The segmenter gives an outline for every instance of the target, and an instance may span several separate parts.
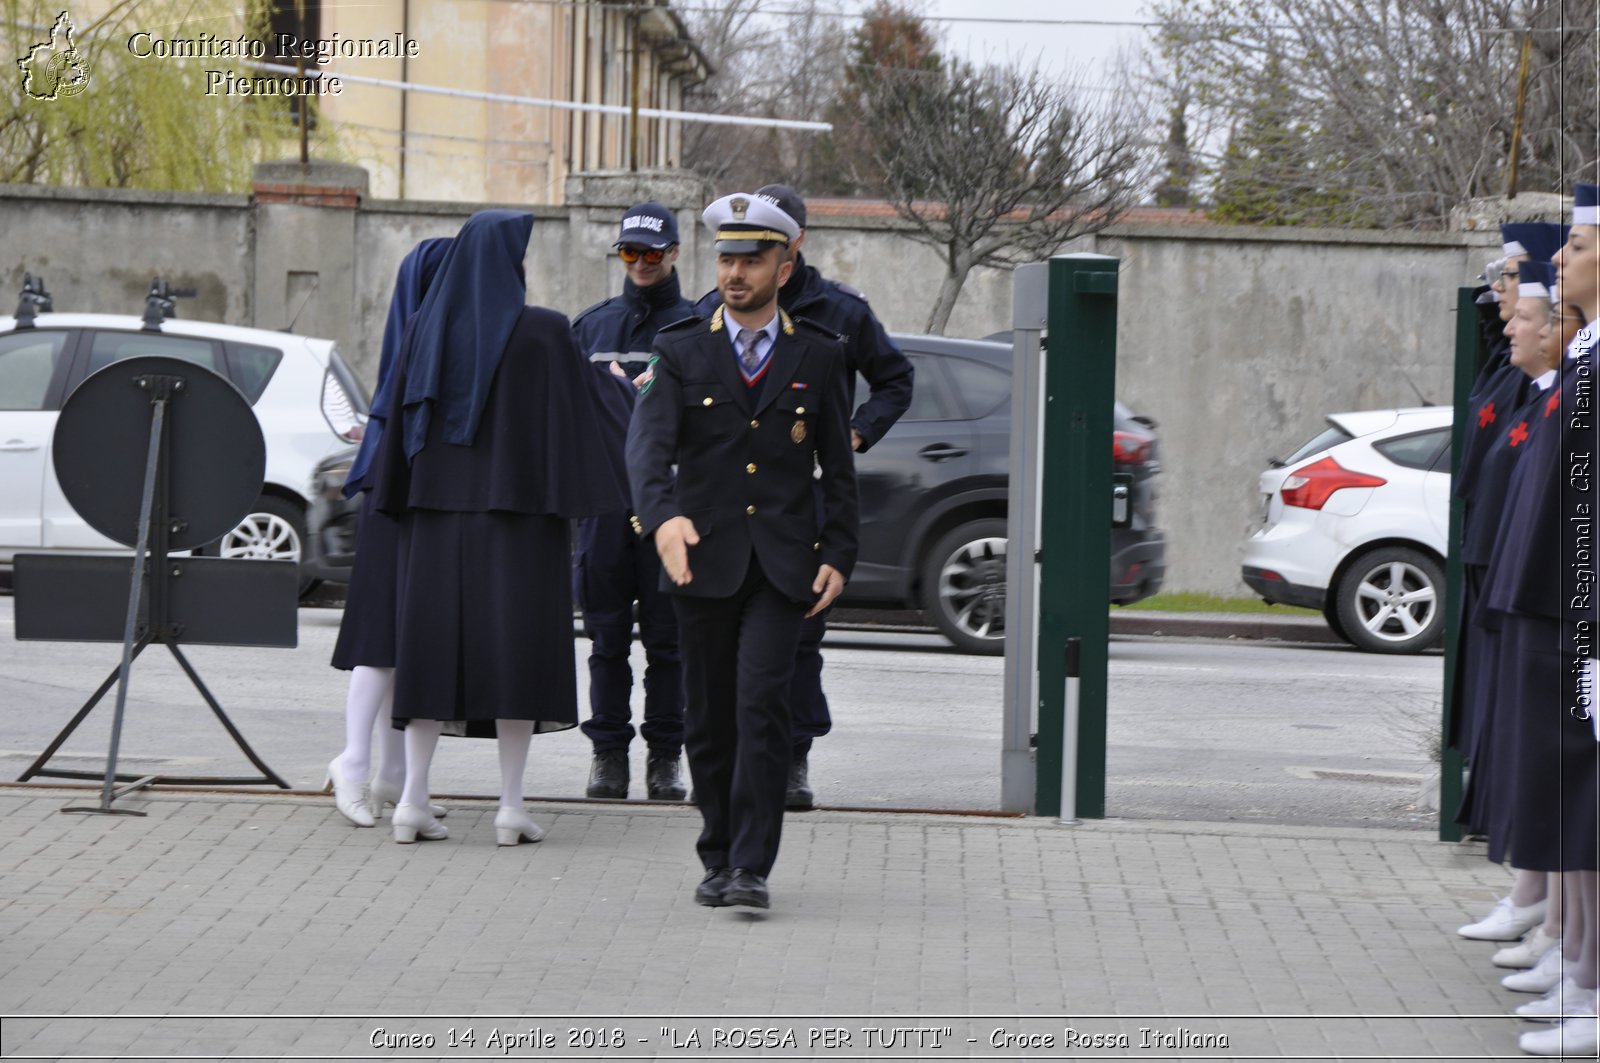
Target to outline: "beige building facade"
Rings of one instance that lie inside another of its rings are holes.
[[[458,96],[343,80],[339,95],[320,97],[320,119],[331,123],[346,159],[369,170],[372,195],[388,199],[562,204],[568,174],[597,170],[674,168],[680,164],[683,122],[645,116],[634,130],[630,114],[604,113],[474,96],[480,94],[628,108],[647,109],[682,110],[685,91],[706,78],[710,70],[667,0],[644,0],[628,6],[589,0],[513,2],[506,0],[396,0],[370,5],[329,5],[318,12],[314,35],[326,40],[416,42],[399,57],[328,59],[323,71],[410,85],[449,88]]]

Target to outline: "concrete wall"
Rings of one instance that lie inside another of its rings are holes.
[[[1073,247],[1121,257],[1117,393],[1125,403],[1159,422],[1164,469],[1159,510],[1169,538],[1169,589],[1248,594],[1237,575],[1241,546],[1260,510],[1256,480],[1271,456],[1282,456],[1318,431],[1327,412],[1418,404],[1412,384],[1430,401],[1449,402],[1455,292],[1494,253],[1495,237],[1483,233],[1409,234],[1135,224],[1119,226]],[[276,328],[286,324],[314,272],[317,289],[301,313],[297,330],[336,338],[347,359],[371,384],[395,271],[403,254],[423,237],[452,235],[477,205],[370,200],[346,209],[328,195],[245,197],[0,186],[0,298],[8,302],[26,270],[45,275],[58,309],[138,312],[153,272],[200,295],[179,305],[180,315]],[[566,206],[539,209],[527,259],[530,300],[572,314],[621,289],[623,274],[609,250],[622,207],[650,194],[677,210],[684,243],[679,269],[690,299],[711,287],[713,272],[697,216],[708,190],[682,173],[581,175],[568,180]],[[863,290],[891,331],[921,332],[942,268],[933,250],[911,241],[895,218],[810,217],[806,256],[825,273]],[[970,277],[946,332],[977,337],[1010,326],[1009,272],[983,268]],[[331,169],[305,177],[313,185],[339,176]]]

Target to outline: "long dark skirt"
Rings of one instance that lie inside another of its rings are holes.
[[[371,491],[362,492],[362,504],[355,546],[355,554],[346,594],[346,604],[332,660],[333,667],[347,671],[357,666],[393,667],[395,662],[395,603],[398,557],[399,527],[394,519],[372,508]]]
[[[1560,626],[1552,621],[1511,615],[1504,624],[1500,690],[1507,692],[1497,708],[1510,714],[1515,721],[1510,770],[1511,821],[1508,840],[1512,866],[1537,871],[1596,870],[1600,865],[1597,829],[1600,825],[1600,743],[1596,743],[1592,721],[1576,719],[1570,712],[1571,670],[1577,660],[1563,646]]]
[[[1510,799],[1506,791],[1506,761],[1512,742],[1511,729],[1503,714],[1495,713],[1501,632],[1470,622],[1463,634],[1464,645],[1472,657],[1463,663],[1461,673],[1472,686],[1462,692],[1461,703],[1469,705],[1470,722],[1463,730],[1470,742],[1463,751],[1471,768],[1456,820],[1471,832],[1489,835],[1491,847],[1504,845],[1503,833],[1509,820],[1508,811],[1500,821],[1495,820],[1495,809],[1507,809]],[[1502,834],[1497,844],[1495,837],[1497,829]],[[1496,863],[1504,859],[1502,847]]]
[[[569,548],[566,519],[507,513],[458,513],[414,509],[399,520],[400,579],[397,595],[395,725],[414,718],[464,722],[465,729],[446,727],[449,732],[492,738],[496,719],[531,720],[537,733],[572,728],[578,721]]]

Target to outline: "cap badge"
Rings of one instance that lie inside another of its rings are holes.
[[[734,197],[729,202],[729,207],[735,219],[740,222],[744,222],[749,206],[749,201],[742,197]]]

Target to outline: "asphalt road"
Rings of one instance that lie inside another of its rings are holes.
[[[1114,638],[1111,646],[1107,811],[1117,817],[1432,828],[1437,820],[1426,808],[1430,737],[1438,728],[1442,658],[1382,657],[1333,646],[1169,638]],[[1003,659],[957,655],[937,636],[917,633],[838,631],[828,636],[825,684],[834,708],[835,733],[819,741],[811,759],[819,803],[836,807],[990,810],[998,808]],[[185,652],[236,723],[269,764],[298,788],[320,787],[326,762],[342,745],[345,675],[327,666],[341,611],[306,607],[300,613],[300,646],[292,651],[194,647]],[[119,660],[116,644],[19,643],[13,639],[12,598],[0,599],[0,779],[15,779]],[[136,663],[122,745],[123,769],[244,775],[250,770],[169,655],[155,648]],[[581,797],[591,750],[580,731],[536,736],[528,774],[529,797]],[[488,795],[497,792],[495,757],[489,744],[446,739],[436,757],[433,781],[436,794]],[[56,756],[53,767],[102,768],[109,740],[114,691]],[[638,794],[645,751],[636,743],[633,759]],[[581,688],[587,643],[580,638],[576,650]]]

